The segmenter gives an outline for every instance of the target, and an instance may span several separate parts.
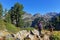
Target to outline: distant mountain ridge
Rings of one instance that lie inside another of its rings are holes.
[[[45,15],[40,15],[40,13],[37,13],[33,15],[28,13],[26,13],[24,14],[22,19],[26,21],[29,21],[27,20],[32,21],[34,20],[34,19],[39,17],[43,17],[45,21],[51,20],[50,19],[54,16],[58,16],[59,14],[60,13],[52,12],[48,12],[50,13],[46,13]]]

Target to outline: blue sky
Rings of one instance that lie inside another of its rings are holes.
[[[33,14],[37,13],[44,14],[48,12],[60,12],[60,0],[0,0],[0,3],[2,3],[4,9],[10,9],[16,2],[20,2],[18,3],[23,4],[24,8],[24,12],[25,11],[29,13]]]

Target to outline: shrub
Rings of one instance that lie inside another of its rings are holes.
[[[57,30],[56,32],[54,32],[52,36],[53,38],[53,40],[60,40],[60,34]]]
[[[60,40],[60,37],[56,36],[58,35],[53,35],[51,39],[54,40]]]

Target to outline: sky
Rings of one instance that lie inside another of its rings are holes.
[[[3,9],[7,9],[8,10],[13,6],[15,6],[13,5],[17,2],[21,4],[23,4],[24,8],[23,10],[27,12],[28,13],[32,14],[33,15],[37,13],[44,14],[50,12],[60,12],[60,0],[0,0],[0,2],[3,6]]]

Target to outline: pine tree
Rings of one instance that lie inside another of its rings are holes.
[[[10,11],[11,19],[12,24],[15,24],[17,28],[18,27],[22,25],[20,25],[21,23],[21,21],[20,21],[22,17],[23,12],[24,14],[23,9],[23,5],[18,3],[16,3],[11,9]]]

